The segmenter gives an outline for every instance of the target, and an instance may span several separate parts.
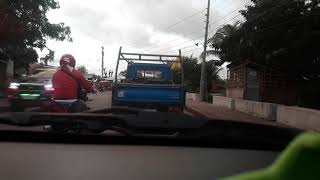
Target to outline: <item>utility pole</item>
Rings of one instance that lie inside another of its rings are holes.
[[[203,101],[207,100],[207,90],[206,73],[206,61],[207,53],[206,55],[207,50],[208,32],[209,25],[210,9],[210,0],[208,0],[208,4],[206,18],[205,38],[204,41],[204,48],[202,60],[201,78],[200,85],[200,97],[201,101]]]
[[[104,75],[104,48],[102,45],[102,58],[101,71],[101,76],[103,79]]]

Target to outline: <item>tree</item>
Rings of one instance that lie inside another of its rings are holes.
[[[319,21],[320,1],[316,0],[267,0],[252,0],[253,5],[248,6],[246,10],[240,11],[246,20],[239,29],[224,38],[219,47],[220,53],[220,57],[223,62],[239,62],[249,60],[281,71],[289,74],[294,77],[302,79],[318,79],[320,76],[320,59],[317,41],[318,43],[320,39],[320,26]],[[213,43],[209,45],[214,48],[217,46]],[[290,63],[290,68],[287,67]]]
[[[240,21],[236,21],[235,23],[231,25],[231,24],[224,25],[220,28],[217,31],[210,39],[209,37],[208,43],[212,49],[211,50],[207,50],[207,55],[212,55],[217,56],[221,59],[223,55],[221,51],[221,46],[226,37],[228,37],[236,33],[237,31],[241,26],[241,25]],[[216,65],[222,65],[224,61],[222,60],[220,63],[216,61]],[[201,55],[202,58],[203,54],[203,52]]]
[[[55,52],[49,49],[48,48],[49,52],[45,57],[41,58],[41,62],[42,60],[46,66],[48,66],[48,62],[53,62],[53,60],[54,62]]]
[[[198,59],[191,56],[189,57],[182,57],[183,63],[183,68],[185,79],[185,83],[187,91],[192,92],[198,92],[199,90],[200,85],[201,67],[198,62]]]
[[[183,57],[183,65],[185,77],[185,84],[188,91],[193,92],[199,92],[201,73],[201,65],[198,61],[198,59],[191,56],[189,57]],[[207,84],[207,88],[210,93],[211,90],[213,81],[217,82],[221,82],[219,80],[221,79],[219,75],[220,70],[222,69],[215,65],[215,61],[211,60],[207,62],[206,63],[206,70],[207,78],[206,76]]]
[[[320,96],[318,92],[320,91],[320,53],[318,44],[320,41],[320,25],[319,21],[320,13],[320,0],[252,0],[252,5],[247,6],[245,10],[240,11],[245,20],[236,31],[224,37],[222,41],[217,47],[213,40],[210,45],[213,49],[218,47],[221,62],[233,62],[240,63],[249,60],[253,62],[286,74],[297,83],[299,91],[299,98],[303,97],[308,100],[307,107],[316,107],[320,108]]]
[[[83,65],[82,65],[77,68],[79,72],[83,74],[84,75],[88,74],[88,72],[87,68]]]
[[[207,89],[209,93],[212,89],[213,83],[214,80],[217,84],[217,82],[220,82],[221,78],[220,79],[219,72],[223,69],[219,67],[214,63],[217,61],[211,60],[207,62],[206,63],[206,71]]]
[[[121,71],[119,74],[120,76],[124,76],[124,78],[127,74],[127,70],[123,70],[125,71]]]
[[[11,35],[5,37],[10,37],[1,42],[0,45],[11,57],[21,57],[24,53],[29,52],[33,54],[35,52],[31,50],[35,48],[43,49],[46,47],[46,43],[48,39],[53,39],[61,41],[66,40],[72,41],[72,38],[70,36],[71,32],[70,28],[63,23],[54,24],[50,23],[46,15],[49,10],[59,9],[59,3],[55,0],[38,0],[34,1],[16,0],[3,0],[0,4],[0,10],[5,12],[3,17],[11,17],[9,18],[4,18],[4,23],[6,27],[2,27],[4,30],[5,34]],[[18,59],[12,58],[15,62],[22,63],[29,63],[34,62],[38,59]]]

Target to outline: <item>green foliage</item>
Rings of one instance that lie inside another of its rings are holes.
[[[192,92],[199,92],[200,83],[201,75],[201,63],[198,63],[198,59],[191,56],[192,57],[183,57],[183,65],[185,77],[185,83],[187,91]],[[211,91],[212,87],[212,82],[214,81],[219,82],[220,78],[218,74],[221,69],[219,68],[215,65],[215,61],[208,61],[206,64],[206,71],[207,87],[209,92]]]
[[[246,61],[250,61],[264,66],[270,69],[287,74],[296,84],[298,105],[305,107],[320,108],[320,98],[319,94],[320,88],[320,53],[319,49],[320,35],[320,0],[252,0],[252,5],[247,6],[245,10],[240,11],[245,20],[242,24],[232,25],[225,25],[209,40],[212,51],[207,53],[216,55],[221,59],[220,64],[225,62],[240,63]]]
[[[199,91],[200,83],[201,70],[201,66],[198,62],[197,58],[193,58],[192,56],[190,57],[183,57],[183,66],[185,78],[185,83],[187,91],[192,92],[197,92]]]
[[[121,71],[119,74],[120,76],[124,76],[124,78],[127,74],[127,70],[123,70],[125,71]]]
[[[41,58],[41,61],[43,61],[47,67],[48,63],[49,62],[53,62],[54,61],[55,53],[55,52],[49,49],[48,48],[49,52],[45,57]]]
[[[10,54],[12,59],[15,60],[15,66],[20,67],[25,67],[27,70],[29,63],[29,62],[33,62],[38,59],[38,55],[36,51],[32,48],[25,48],[17,47],[16,51],[18,52]]]
[[[84,75],[88,74],[88,72],[87,68],[83,65],[82,65],[77,68],[79,72],[83,74]]]
[[[223,61],[217,62],[216,61],[216,65],[220,66],[221,65],[226,61],[224,55],[225,55],[221,50],[221,46],[225,39],[225,38],[230,36],[234,34],[238,31],[241,26],[241,23],[238,21],[232,25],[228,24],[223,26],[217,30],[217,31],[210,39],[209,37],[208,43],[211,45],[209,46],[213,49],[206,51],[207,55],[219,56],[218,57]],[[203,54],[203,52],[201,55],[202,58]],[[232,50],[231,47],[230,50]]]
[[[2,48],[6,48],[5,49],[11,57],[22,56],[21,52],[23,52],[29,49],[38,48],[42,50],[46,47],[46,43],[48,39],[53,39],[61,41],[66,40],[72,41],[72,38],[70,36],[71,32],[70,28],[63,23],[54,24],[50,23],[47,17],[47,12],[50,10],[54,10],[59,8],[59,3],[55,0],[6,0],[7,2],[6,8],[7,8],[9,13],[15,17],[16,24],[15,28],[21,31],[18,36],[5,43],[1,43]],[[36,61],[38,59],[25,59],[24,61],[28,63]],[[19,61],[19,60],[12,58],[15,61]],[[23,50],[19,52],[17,49]]]
[[[227,32],[228,26],[231,33],[225,33],[227,36],[220,36],[217,34],[211,38],[211,47],[219,51],[219,56],[222,62],[240,62],[248,60],[276,69],[289,74],[296,78],[305,79],[314,79],[320,77],[320,63],[318,43],[320,39],[320,28],[319,20],[320,2],[316,0],[252,0],[253,5],[248,6],[246,10],[241,11],[246,21],[236,28],[232,28],[232,25],[227,25],[222,28],[222,32]],[[221,37],[219,41],[216,40],[217,37]]]

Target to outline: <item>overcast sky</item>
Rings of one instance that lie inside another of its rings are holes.
[[[156,53],[177,54],[179,48],[182,48],[182,54],[198,56],[201,52],[200,48],[203,41],[204,30],[205,24],[205,9],[207,5],[207,0],[92,0],[88,1],[80,0],[59,0],[61,9],[48,12],[49,20],[54,23],[64,22],[71,27],[72,32],[73,42],[63,42],[49,41],[47,46],[56,52],[56,64],[59,58],[62,54],[69,53],[73,54],[77,60],[77,65],[85,65],[91,73],[100,74],[101,60],[101,46],[105,46],[105,60],[106,68],[114,71],[118,52],[120,46],[122,46],[124,52],[135,52]],[[243,9],[248,0],[212,0],[211,12],[210,35],[214,34],[216,28],[226,23],[231,23],[241,17],[234,18],[238,13],[238,9]],[[200,47],[194,45],[199,42]],[[48,52],[43,51],[40,56]]]

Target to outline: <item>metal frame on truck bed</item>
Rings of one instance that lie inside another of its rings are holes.
[[[114,84],[116,85],[118,82],[118,73],[119,65],[120,61],[126,61],[128,64],[139,61],[140,62],[150,62],[169,63],[174,63],[177,61],[168,59],[166,58],[180,58],[181,68],[181,75],[182,73],[181,80],[181,84],[184,84],[184,77],[183,66],[183,62],[181,54],[181,50],[179,50],[179,55],[168,55],[154,54],[150,54],[132,53],[126,53],[122,52],[122,47],[120,47],[119,52],[116,68],[115,80]]]

